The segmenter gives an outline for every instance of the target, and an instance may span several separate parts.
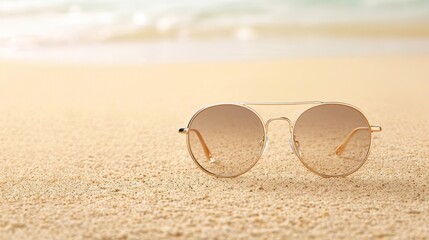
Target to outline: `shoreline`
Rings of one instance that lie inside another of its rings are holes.
[[[321,37],[317,38],[303,38],[298,37],[283,39],[272,39],[249,41],[234,41],[224,40],[202,41],[169,41],[144,43],[136,42],[100,43],[81,45],[49,46],[23,49],[5,48],[0,51],[0,61],[49,62],[100,64],[132,64],[155,63],[230,61],[284,59],[323,57],[342,57],[355,56],[366,57],[382,55],[388,56],[401,55],[422,55],[429,54],[429,39],[421,38],[400,39],[344,38]]]

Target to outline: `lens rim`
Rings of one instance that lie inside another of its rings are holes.
[[[219,175],[211,172],[202,167],[192,152],[190,144],[190,140],[189,135],[188,133],[186,139],[188,151],[195,164],[204,172],[215,177],[220,178],[234,178],[246,173],[255,166],[257,162],[261,159],[262,156],[265,151],[267,143],[267,133],[263,120],[259,114],[253,109],[243,104],[227,103],[222,103],[220,104],[216,104],[205,107],[196,112],[193,116],[189,122],[187,126],[188,130],[190,128],[193,122],[198,116],[200,113],[208,109],[216,107],[225,106],[232,106],[241,107],[246,109],[250,111],[257,116],[262,127],[264,135],[263,137],[264,141],[264,145],[263,146],[260,150],[258,157],[255,162],[244,171],[238,174],[227,176]]]
[[[371,125],[368,120],[367,116],[358,108],[350,104],[339,102],[325,102],[309,108],[302,112],[297,119],[293,127],[292,134],[293,142],[295,142],[295,127],[296,125],[304,114],[312,109],[323,106],[330,105],[335,105],[344,106],[350,108],[355,111],[356,111],[361,114],[364,118],[368,126],[370,135],[370,140],[369,144],[370,144],[367,152],[363,160],[358,166],[351,170],[345,173],[341,174],[332,175],[320,173],[315,170],[308,165],[298,153],[298,151],[295,144],[291,144],[293,145],[293,149],[295,154],[304,166],[310,171],[320,176],[325,178],[336,177],[344,177],[349,175],[355,172],[361,168],[367,160],[369,156],[372,146],[372,136]]]

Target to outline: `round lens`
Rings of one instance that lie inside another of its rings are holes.
[[[199,166],[207,172],[219,177],[232,177],[240,175],[248,171],[259,159],[263,152],[265,137],[265,132],[263,124],[257,114],[247,107],[230,104],[209,107],[197,113],[191,121],[188,127],[188,144],[192,157]]]
[[[338,104],[325,104],[313,107],[303,113],[298,119],[294,127],[294,141],[296,152],[305,166],[311,170],[323,176],[344,176],[350,174],[359,169],[366,159],[369,152],[371,141],[371,130],[367,119],[360,111],[350,106]]]

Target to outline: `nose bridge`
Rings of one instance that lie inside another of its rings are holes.
[[[292,130],[293,124],[291,120],[289,118],[285,117],[279,117],[277,118],[272,118],[267,121],[265,125],[266,130],[267,134],[269,130],[269,124],[274,121],[278,121],[282,120],[288,122],[289,126],[289,130],[292,135]]]
[[[289,118],[285,117],[280,117],[276,118],[273,118],[268,120],[265,125],[266,132],[268,135],[269,128],[269,124],[274,121],[278,121],[282,120],[288,122],[289,126],[290,137],[289,140],[289,144],[294,154],[300,157],[301,157],[299,142],[294,139],[293,134],[293,124],[291,120]]]

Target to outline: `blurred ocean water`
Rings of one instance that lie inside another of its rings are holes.
[[[405,36],[429,38],[429,0],[263,0],[220,0],[212,1],[190,0],[90,0],[0,0],[0,48],[10,51],[33,49],[49,46],[64,46],[100,43],[135,42],[151,44],[162,41],[193,41],[197,40],[248,41],[289,38],[299,36],[322,36],[329,35],[354,38],[371,36],[392,37]]]

